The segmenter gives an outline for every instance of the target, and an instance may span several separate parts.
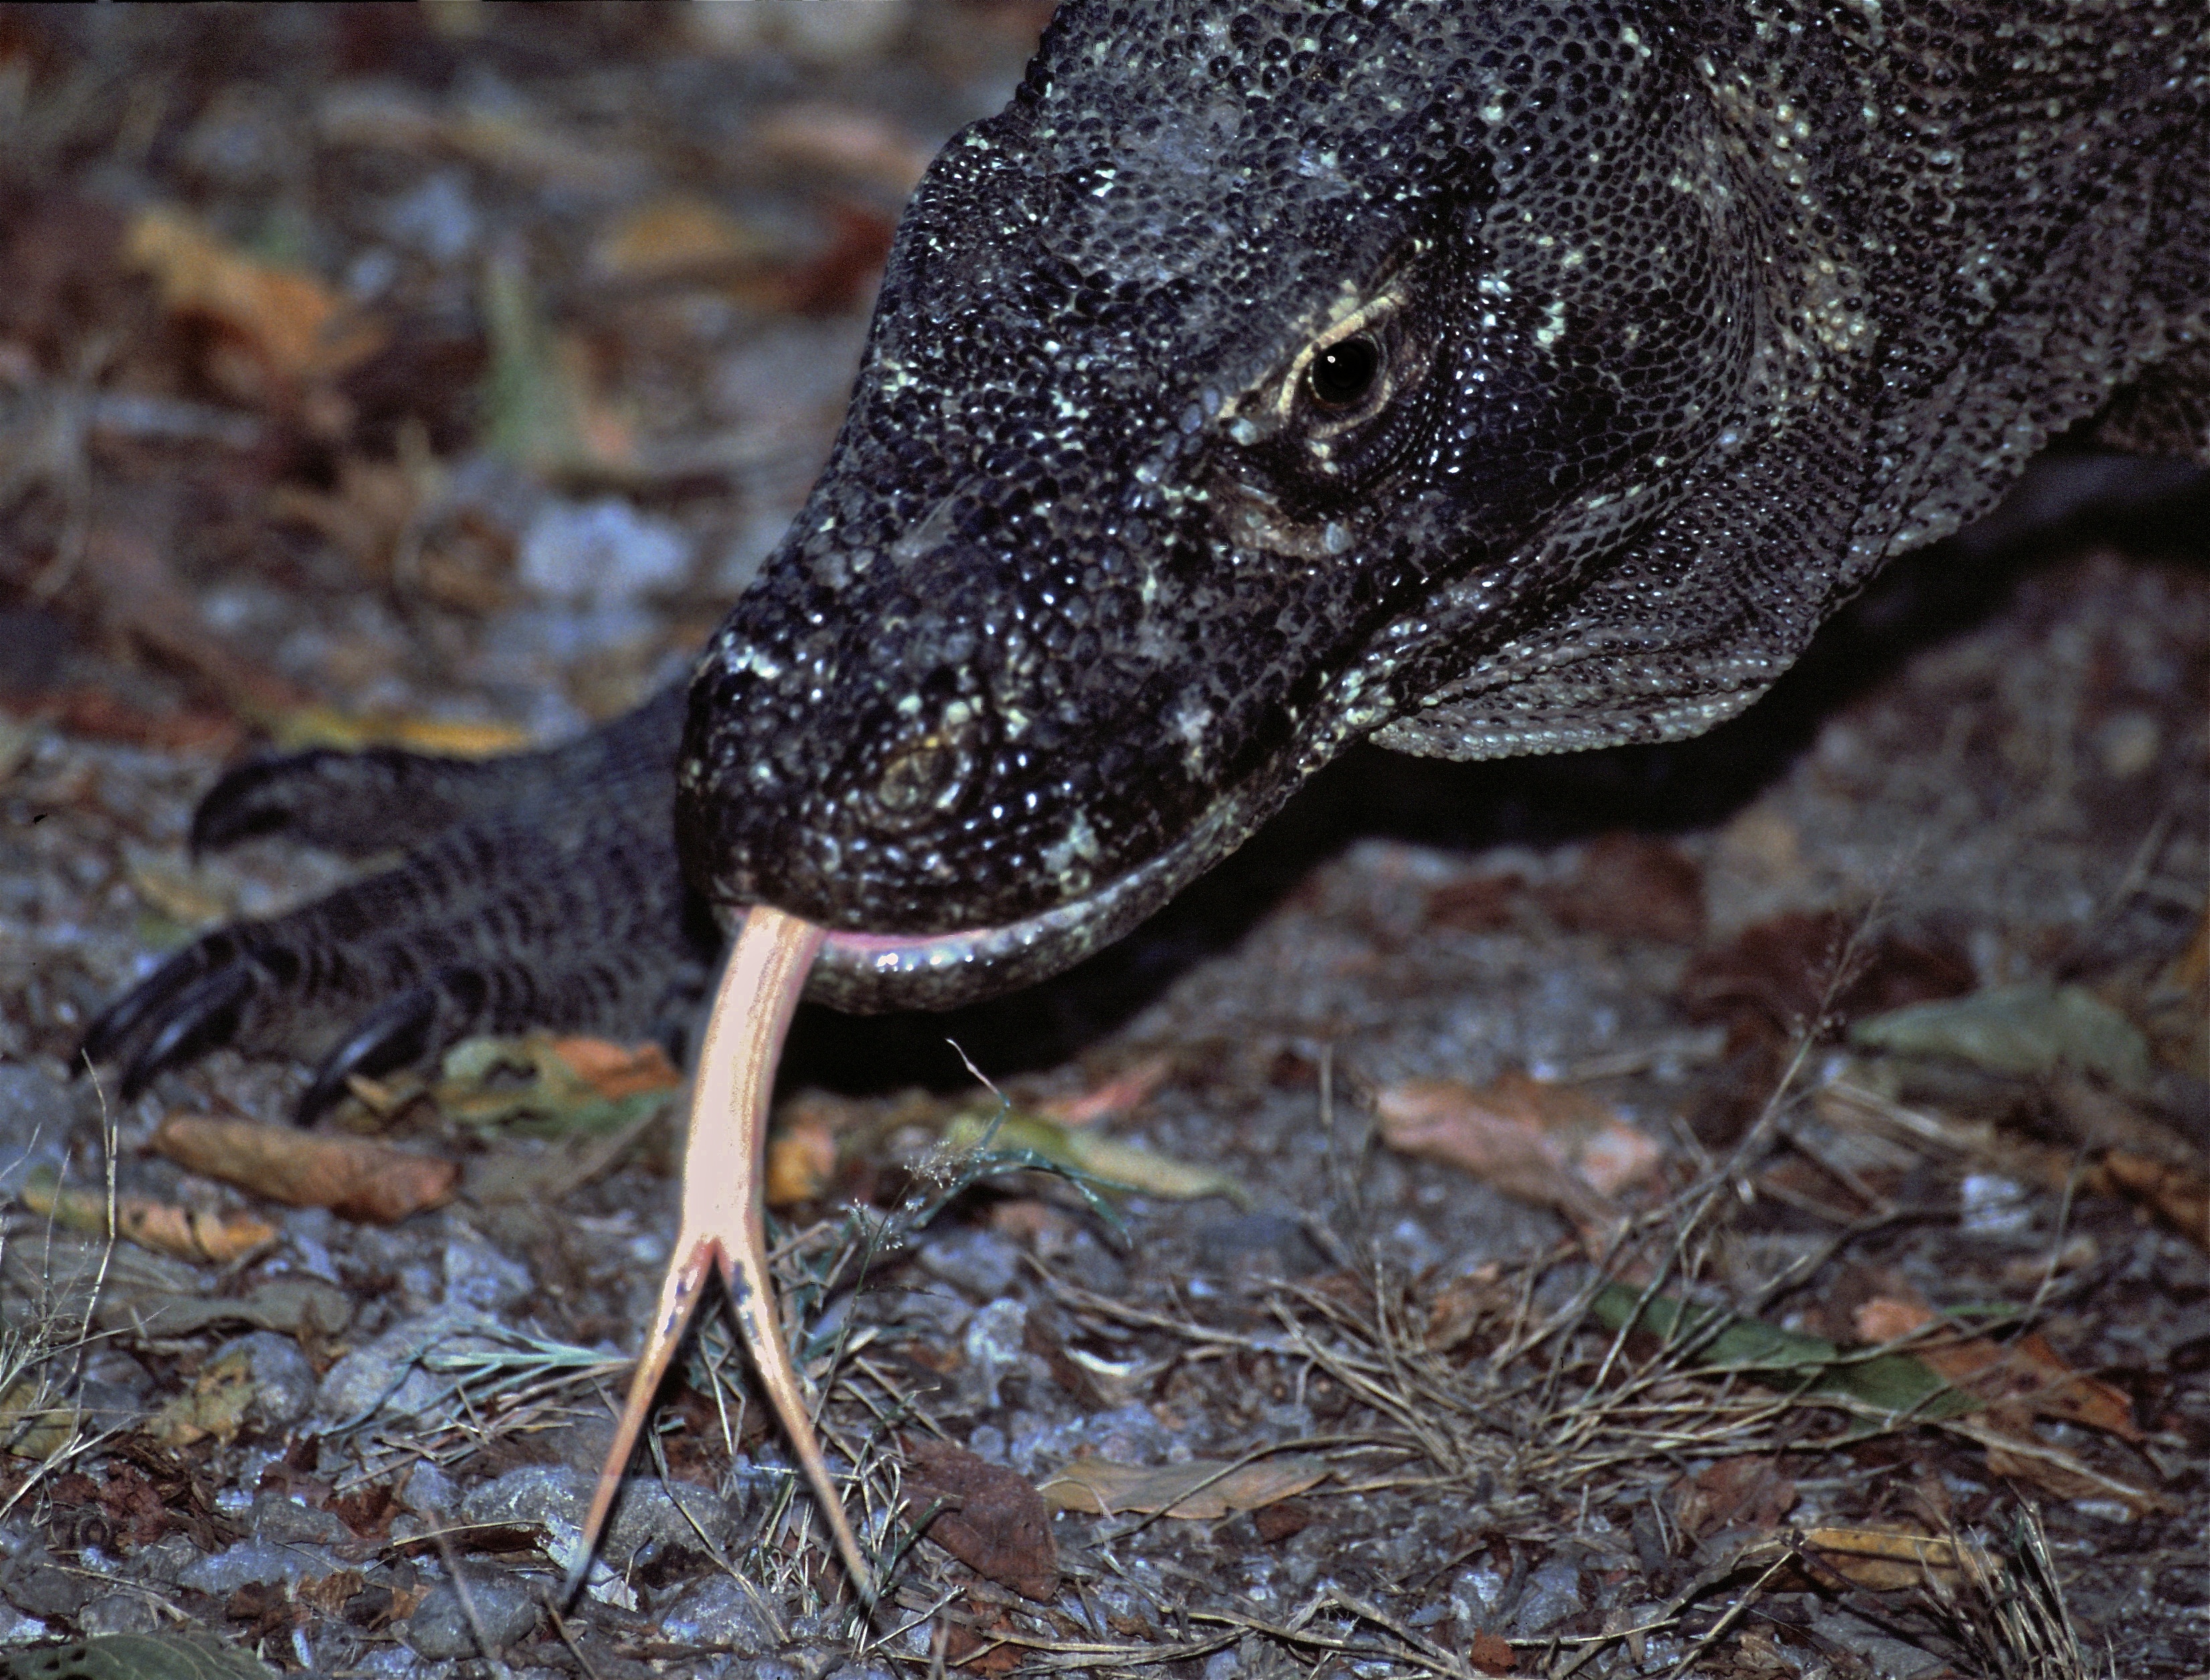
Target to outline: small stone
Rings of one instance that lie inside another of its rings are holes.
[[[4,1601],[0,1601],[0,1650],[22,1645],[49,1637],[52,1630],[45,1621],[21,1611]]]
[[[495,1313],[528,1299],[535,1290],[534,1280],[527,1265],[502,1254],[480,1243],[457,1238],[447,1243],[444,1253],[444,1301],[447,1307],[470,1307],[486,1313]]]
[[[33,1616],[55,1619],[72,1619],[99,1588],[99,1583],[85,1575],[52,1566],[41,1549],[28,1555],[4,1580],[5,1596],[19,1609]]]
[[[299,1580],[329,1575],[345,1566],[338,1557],[322,1546],[293,1543],[277,1544],[257,1537],[239,1542],[221,1551],[202,1557],[178,1571],[178,1586],[222,1598],[246,1585],[281,1582],[296,1584]]]
[[[685,1587],[656,1617],[661,1637],[672,1641],[705,1648],[757,1654],[773,1649],[780,1641],[776,1630],[757,1596],[728,1575],[717,1574]]]
[[[251,1378],[252,1397],[246,1412],[246,1423],[267,1431],[279,1431],[305,1417],[314,1402],[319,1382],[312,1364],[293,1338],[266,1331],[257,1331],[222,1344],[209,1358],[210,1366],[232,1358],[243,1358]]]
[[[38,1171],[56,1171],[62,1165],[74,1114],[69,1090],[34,1067],[11,1063],[0,1066],[0,1199],[13,1200],[25,1181]]]
[[[449,1581],[434,1586],[405,1624],[402,1637],[418,1655],[435,1659],[497,1655],[535,1631],[542,1611],[522,1581],[509,1575],[475,1571],[468,1579],[468,1599],[475,1613],[472,1621],[456,1586]]]
[[[146,1593],[124,1590],[106,1593],[88,1601],[76,1616],[79,1630],[86,1637],[120,1634],[144,1635],[157,1632],[161,1625],[160,1617]]]
[[[1026,1305],[1015,1298],[993,1300],[976,1312],[967,1328],[963,1345],[968,1363],[968,1376],[982,1391],[988,1409],[994,1410],[999,1404],[999,1385],[1005,1374],[1023,1367],[1028,1357],[1023,1344],[1027,1316]]]
[[[550,502],[540,510],[522,539],[518,576],[531,591],[552,599],[596,605],[626,605],[645,595],[680,587],[689,576],[694,548],[687,533],[670,521],[643,514],[619,497],[607,497],[587,503]]]
[[[1584,1608],[1580,1570],[1572,1561],[1553,1560],[1533,1570],[1519,1602],[1515,1620],[1516,1630],[1524,1635],[1538,1634]]]
[[[919,1261],[924,1268],[979,1300],[991,1301],[1008,1292],[1019,1270],[1020,1251],[1016,1244],[995,1232],[981,1227],[956,1227],[932,1239],[919,1252]]]
[[[711,1546],[726,1551],[734,1541],[739,1520],[728,1500],[708,1489],[679,1482],[674,1497],[667,1485],[649,1477],[632,1475],[625,1481],[604,1542],[602,1556],[618,1568],[625,1568],[646,1547],[658,1544],[698,1551],[702,1532]],[[564,1464],[520,1467],[469,1491],[461,1502],[461,1513],[468,1522],[539,1526],[547,1530],[559,1551],[577,1540],[596,1477]]]
[[[419,1360],[433,1347],[453,1351],[491,1349],[503,1345],[490,1333],[495,1327],[474,1308],[444,1307],[403,1321],[339,1360],[322,1378],[314,1407],[318,1418],[337,1427],[353,1426],[376,1412],[394,1417],[414,1416],[433,1406],[450,1388],[451,1381],[420,1368]]]
[[[334,1513],[307,1505],[290,1495],[268,1491],[257,1496],[251,1509],[251,1526],[254,1537],[277,1545],[302,1544],[338,1546],[351,1544],[356,1537],[346,1523]]]

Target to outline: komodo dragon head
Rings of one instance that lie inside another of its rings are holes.
[[[1948,121],[1940,99],[1875,133],[1840,23],[1770,37],[1742,15],[1688,27],[1688,8],[1368,3],[1336,6],[1069,3],[1011,105],[952,142],[922,181],[897,238],[848,415],[818,486],[697,667],[679,772],[679,832],[690,877],[724,906],[765,901],[831,930],[812,994],[848,1007],[939,1006],[1042,977],[1105,942],[1233,848],[1311,773],[1357,739],[1466,758],[1691,734],[1748,702],[1884,554],[1954,526],[2067,414],[1944,413],[1969,467],[1912,455],[1911,391],[1939,383],[2008,294],[1942,300],[1941,238],[2049,244],[2038,221],[1915,231],[1925,250],[1875,248],[1879,181],[1906,208]],[[1950,314],[1901,335],[1913,358],[1882,368],[1877,256],[1889,292],[1922,282]],[[1902,72],[1939,89],[1940,41]]]

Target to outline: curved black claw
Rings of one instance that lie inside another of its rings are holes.
[[[167,1003],[158,1032],[129,1063],[120,1089],[124,1101],[135,1099],[159,1073],[227,1044],[236,1036],[246,1005],[259,986],[257,972],[249,965],[232,963],[203,974]]]
[[[432,1034],[439,1016],[439,991],[431,984],[420,984],[399,993],[371,1012],[323,1062],[297,1105],[294,1117],[301,1126],[311,1123],[347,1094],[348,1078],[354,1075],[373,1077],[424,1058],[433,1049]]]
[[[71,1064],[73,1072],[81,1071],[88,1062],[104,1062],[113,1058],[178,997],[212,969],[223,966],[228,953],[215,954],[212,940],[203,940],[171,956],[143,980],[112,1001],[94,1018],[82,1036]]]
[[[202,798],[193,814],[188,840],[189,852],[196,860],[204,853],[290,827],[295,820],[299,788],[314,784],[323,765],[339,756],[327,750],[317,750],[283,757],[257,759],[227,770]]]

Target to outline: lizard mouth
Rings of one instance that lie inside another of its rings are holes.
[[[806,997],[848,1012],[866,1014],[911,1009],[945,1009],[1048,978],[1119,938],[1235,847],[1288,797],[1293,778],[1253,776],[1215,802],[1191,832],[1150,858],[1080,897],[1002,925],[934,934],[879,934],[830,930],[809,976]]]

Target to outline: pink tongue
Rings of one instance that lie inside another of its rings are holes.
[[[697,1305],[709,1271],[718,1268],[733,1302],[752,1359],[833,1532],[840,1555],[862,1601],[873,1601],[873,1580],[820,1451],[802,1381],[791,1361],[779,1322],[766,1253],[762,1195],[764,1150],[773,1075],[794,1009],[825,936],[823,929],[763,905],[750,909],[728,959],[709,1016],[692,1093],[679,1231],[655,1316],[584,1526],[582,1550],[571,1565],[565,1598],[580,1587],[655,1394]]]

